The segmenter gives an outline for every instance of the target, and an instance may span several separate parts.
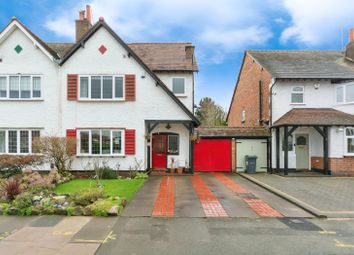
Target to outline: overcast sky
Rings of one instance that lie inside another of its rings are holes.
[[[196,102],[203,97],[208,96],[227,109],[229,105],[245,49],[328,49],[341,50],[347,41],[349,28],[354,26],[354,7],[353,0],[179,0],[92,0],[88,1],[60,0],[0,0],[0,28],[4,27],[8,23],[12,16],[16,16],[41,38],[46,41],[59,41],[72,42],[74,38],[74,21],[78,16],[78,11],[84,8],[86,4],[91,4],[94,22],[102,15],[108,24],[127,42],[166,42],[183,41],[192,42],[196,47],[196,52],[200,70],[196,77]]]

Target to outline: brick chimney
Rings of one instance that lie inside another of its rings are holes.
[[[92,26],[91,8],[90,5],[86,5],[86,12],[85,10],[81,10],[79,13],[79,19],[75,21],[76,25],[76,42],[78,42],[89,30]]]
[[[351,28],[349,31],[349,42],[346,46],[346,49],[345,54],[346,58],[352,61],[354,61],[354,28]]]
[[[186,58],[189,59],[193,59],[194,55],[194,51],[195,47],[191,45],[187,45],[186,47],[185,45]]]

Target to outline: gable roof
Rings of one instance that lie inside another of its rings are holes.
[[[173,93],[157,76],[143,61],[116,33],[106,24],[104,20],[99,20],[76,44],[71,47],[71,48],[65,55],[62,59],[59,64],[61,66],[79,49],[102,27],[106,29],[128,53],[128,57],[133,57],[143,68],[156,82],[156,85],[160,86],[167,94],[187,115],[193,121],[196,126],[200,125],[199,120],[189,110]]]
[[[343,52],[337,51],[315,51],[293,50],[248,50],[247,53],[251,56],[275,78],[296,78],[294,79],[308,78],[321,79],[319,78],[332,79],[354,79],[354,63],[346,59]]]
[[[14,16],[11,20],[0,33],[1,37],[5,36],[4,32],[5,34],[8,30],[9,32],[13,26],[16,26],[21,30],[33,41],[37,42],[40,49],[46,54],[56,60],[58,60],[60,58],[56,51],[55,51],[50,47],[35,34],[21,22],[15,17]]]
[[[330,108],[296,108],[291,110],[285,114],[279,119],[274,123],[273,127],[279,126],[290,125],[288,126],[297,125],[301,125],[308,126],[312,125],[333,126],[354,126],[354,115],[346,113]]]
[[[186,56],[186,47],[193,47],[192,43],[186,42],[181,42],[179,43],[129,43],[128,46],[148,65],[151,70],[156,71],[198,71],[198,66],[195,57],[188,59]]]

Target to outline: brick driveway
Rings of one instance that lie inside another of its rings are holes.
[[[354,177],[284,177],[276,175],[264,174],[248,175],[257,180],[297,199],[309,205],[328,217],[354,217],[354,201],[353,197],[354,191]]]
[[[161,217],[245,217],[249,218],[270,217],[311,217],[311,215],[294,205],[235,174],[213,173],[197,173],[193,176],[152,176],[144,185],[125,209],[123,215],[130,217],[144,216]]]

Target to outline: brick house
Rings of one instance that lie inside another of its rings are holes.
[[[43,41],[17,19],[13,18],[0,34],[0,154],[9,154],[24,155],[32,153],[32,141],[39,136],[63,136],[75,138],[77,142],[75,158],[73,162],[73,170],[87,170],[90,161],[94,160],[125,171],[136,165],[136,161],[140,161],[142,170],[148,168],[168,168],[173,160],[174,164],[193,172],[192,144],[190,137],[198,123],[193,113],[194,73],[199,70],[194,54],[194,46],[190,43],[137,43],[127,44],[116,34],[102,18],[92,25],[90,6],[86,6],[86,12],[82,10],[76,23],[76,41],[71,43],[51,43]]]
[[[289,171],[302,171],[315,170],[322,171],[326,174],[339,175],[354,175],[354,61],[354,29],[350,30],[350,39],[345,52],[335,51],[268,50],[246,50],[227,118],[228,127],[261,128],[269,130],[271,136],[268,149],[268,171],[280,171],[287,175]]]

